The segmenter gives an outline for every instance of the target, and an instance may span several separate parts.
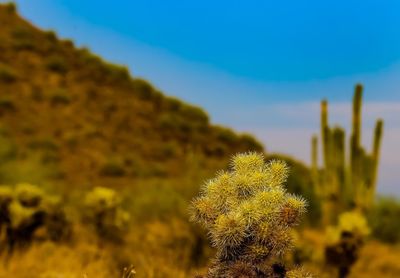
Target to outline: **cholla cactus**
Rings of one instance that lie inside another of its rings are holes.
[[[327,230],[327,245],[325,251],[325,255],[327,263],[338,268],[338,277],[341,278],[347,277],[350,271],[350,269],[357,259],[359,251],[362,246],[365,239],[369,234],[370,230],[368,226],[367,221],[363,215],[356,211],[342,213],[339,217],[339,222],[337,227],[329,227]]]
[[[4,242],[3,246],[6,244],[10,253],[17,247],[25,247],[34,239],[35,233],[41,226],[47,233],[48,239],[55,240],[61,239],[69,229],[69,223],[66,219],[65,213],[60,204],[55,210],[54,202],[52,197],[45,195],[43,191],[36,186],[29,184],[19,184],[13,189],[6,186],[0,186],[0,220],[1,236],[0,240]]]
[[[216,260],[208,273],[207,277],[308,277],[303,271],[297,270],[286,273],[286,268],[278,263],[278,258],[291,247],[292,242],[291,233],[291,228],[298,223],[300,217],[306,210],[306,203],[304,199],[290,194],[285,191],[283,184],[286,180],[288,175],[288,169],[285,163],[280,161],[272,161],[266,164],[263,155],[255,153],[246,153],[233,156],[230,171],[220,172],[215,179],[210,180],[203,186],[201,196],[194,200],[191,207],[192,220],[203,224],[208,230],[213,245],[217,250]]]
[[[130,217],[129,213],[125,211],[121,208],[121,200],[115,191],[111,189],[102,187],[97,187],[88,193],[85,200],[86,214],[86,218],[92,223],[95,228],[97,233],[102,237],[117,241],[120,241],[123,232],[126,228]]]
[[[37,207],[43,199],[44,193],[41,189],[34,185],[33,185],[26,183],[21,183],[16,186],[15,191],[15,196],[19,203],[25,207]]]

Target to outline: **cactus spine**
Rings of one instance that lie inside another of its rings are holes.
[[[335,221],[334,216],[340,212],[355,206],[357,208],[363,211],[367,210],[371,207],[375,195],[377,179],[378,166],[381,142],[383,131],[383,121],[379,119],[376,124],[374,135],[372,154],[368,154],[361,145],[361,121],[362,96],[363,88],[361,84],[356,85],[353,100],[352,131],[350,141],[350,152],[349,163],[346,163],[345,144],[345,130],[339,127],[330,128],[328,121],[328,103],[325,99],[321,103],[321,138],[323,154],[323,168],[319,172],[317,164],[318,157],[317,154],[318,143],[315,135],[312,140],[312,171],[314,176],[315,190],[322,200],[323,216],[324,214],[323,224],[329,224]]]

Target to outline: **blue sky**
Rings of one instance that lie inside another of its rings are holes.
[[[331,121],[348,127],[350,120],[350,102],[355,82],[361,82],[365,85],[364,128],[364,142],[369,148],[374,121],[378,117],[385,118],[385,137],[383,143],[379,190],[383,193],[394,193],[400,196],[400,189],[397,185],[400,175],[396,173],[400,163],[397,150],[400,139],[400,25],[400,1],[260,1],[253,0],[245,1],[170,1],[152,0],[142,1],[18,0],[19,12],[40,28],[57,30],[61,37],[72,38],[78,46],[87,46],[96,53],[111,61],[129,66],[132,74],[148,79],[167,94],[177,96],[205,108],[214,122],[227,125],[239,130],[252,132],[265,143],[267,150],[292,154],[306,162],[309,162],[309,141],[312,134],[319,131],[319,110],[318,103],[323,97],[331,100]]]

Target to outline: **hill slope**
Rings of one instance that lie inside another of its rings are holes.
[[[23,180],[39,181],[44,180],[62,180],[74,184],[102,184],[135,177],[164,176],[179,176],[190,161],[226,161],[232,153],[250,150],[263,151],[262,145],[249,135],[239,135],[228,129],[210,124],[207,114],[201,109],[164,95],[145,80],[131,77],[126,68],[105,62],[85,49],[77,49],[71,40],[59,40],[53,32],[40,30],[18,16],[12,5],[0,5],[0,169],[0,182],[17,182]]]

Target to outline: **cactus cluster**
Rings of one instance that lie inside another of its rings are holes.
[[[362,96],[363,86],[358,84],[355,88],[353,103],[352,130],[350,141],[350,155],[346,155],[345,130],[339,126],[330,127],[328,121],[328,102],[324,99],[321,104],[321,135],[323,158],[323,167],[320,171],[318,168],[318,139],[316,135],[312,139],[312,171],[316,188],[316,192],[322,200],[323,218],[323,224],[328,225],[336,221],[336,216],[342,212],[355,207],[363,211],[370,209],[374,199],[376,189],[378,165],[380,148],[383,129],[383,122],[381,119],[377,120],[375,128],[372,152],[368,153],[361,145],[361,112]],[[348,156],[350,161],[345,161]]]
[[[34,240],[35,232],[42,228],[46,231],[45,238],[56,241],[63,239],[69,235],[69,222],[61,205],[61,201],[57,197],[46,195],[39,187],[29,184],[19,184],[14,188],[7,186],[0,186],[0,240],[3,247],[7,247],[7,251],[11,253],[15,247],[24,247],[28,245]]]
[[[94,227],[96,231],[101,238],[109,239],[115,241],[121,241],[123,233],[127,228],[128,222],[130,217],[129,213],[121,208],[121,200],[116,192],[110,188],[100,187],[96,187],[86,195],[85,202],[85,217]]]
[[[206,277],[308,277],[303,271],[299,270],[286,271],[285,267],[279,262],[281,255],[292,246],[291,228],[298,223],[300,217],[306,210],[306,201],[300,197],[286,193],[284,185],[288,175],[288,169],[285,163],[280,161],[272,161],[265,163],[263,155],[255,153],[247,153],[234,156],[232,160],[230,170],[218,173],[217,177],[206,182],[202,189],[201,195],[192,202],[191,215],[193,221],[203,224],[208,230],[213,245],[218,251],[214,262]]]
[[[351,267],[359,257],[359,251],[363,244],[365,239],[369,235],[370,231],[367,221],[361,213],[357,211],[343,212],[339,217],[338,225],[327,229],[327,242],[325,250],[325,258],[327,263],[337,268],[338,277],[343,278],[348,276]]]

